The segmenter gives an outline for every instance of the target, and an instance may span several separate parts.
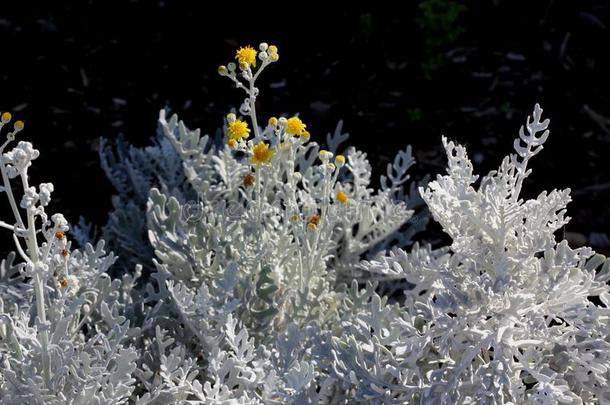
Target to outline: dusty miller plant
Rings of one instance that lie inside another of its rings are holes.
[[[443,138],[448,160],[447,174],[439,177],[421,192],[432,214],[452,240],[449,253],[434,259],[398,250],[385,257],[362,264],[365,269],[385,279],[405,279],[416,286],[405,291],[405,300],[400,309],[401,317],[389,316],[370,334],[357,323],[351,324],[352,331],[333,341],[343,378],[364,389],[363,398],[392,398],[429,403],[510,403],[514,404],[605,403],[610,400],[608,382],[610,362],[608,264],[596,273],[601,258],[586,262],[593,252],[588,248],[571,249],[566,241],[556,242],[555,233],[569,221],[564,209],[570,200],[569,190],[542,192],[536,199],[524,200],[519,197],[523,181],[532,172],[527,166],[530,158],[539,153],[549,134],[548,121],[541,118],[542,110],[537,104],[532,116],[521,129],[514,145],[515,153],[504,159],[497,171],[493,171],[478,182],[465,148]],[[356,363],[360,372],[352,378]]]
[[[161,111],[159,122],[162,134],[169,140],[180,157],[189,186],[198,196],[198,201],[185,201],[179,196],[152,187],[147,207],[148,236],[155,253],[156,279],[160,285],[158,294],[165,304],[158,309],[166,326],[158,331],[169,336],[179,345],[181,359],[200,357],[198,368],[205,375],[203,387],[194,385],[180,395],[209,403],[239,401],[244,403],[335,402],[350,397],[345,386],[334,376],[329,340],[341,332],[342,302],[357,292],[357,284],[350,284],[362,271],[357,265],[363,257],[372,257],[390,244],[409,245],[413,234],[426,221],[421,219],[403,227],[413,213],[405,204],[416,199],[416,190],[402,187],[408,178],[407,170],[414,162],[410,147],[399,153],[381,180],[382,189],[375,191],[370,187],[371,169],[365,154],[349,147],[341,154],[341,145],[347,138],[340,128],[327,138],[328,151],[311,141],[306,126],[298,116],[270,118],[264,127],[258,127],[255,103],[259,90],[254,84],[261,72],[279,58],[275,47],[261,44],[259,53],[248,46],[237,51],[238,65],[220,66],[219,73],[228,78],[247,95],[239,110],[243,118],[231,113],[226,116],[224,142],[218,145],[209,137],[189,129],[174,115]],[[175,381],[167,379],[152,388],[148,398],[173,388]]]
[[[225,404],[474,403],[506,404],[604,403],[610,400],[608,319],[610,263],[587,248],[571,249],[565,241],[557,242],[554,233],[568,222],[565,212],[570,190],[546,192],[527,202],[519,197],[530,159],[540,151],[549,134],[538,105],[515,141],[515,153],[503,160],[500,168],[478,181],[464,148],[442,138],[449,160],[447,173],[419,190],[406,173],[415,161],[408,147],[389,164],[378,191],[371,187],[371,167],[364,153],[343,145],[347,138],[340,126],[325,138],[325,149],[315,142],[299,116],[271,117],[261,126],[256,111],[258,75],[280,58],[276,47],[261,43],[258,49],[243,47],[236,52],[236,62],[218,68],[246,96],[238,111],[227,114],[222,133],[214,139],[188,127],[174,115],[160,111],[158,136],[148,148],[136,148],[121,140],[101,147],[102,166],[118,191],[100,242],[85,222],[71,230],[61,214],[46,215],[52,184],[30,187],[27,169],[39,153],[26,141],[4,152],[24,126],[17,120],[0,149],[1,192],[7,196],[12,216],[0,225],[13,234],[16,248],[0,265],[0,400],[10,404],[119,404]],[[411,241],[427,220],[412,211],[423,201],[453,241],[450,246],[436,249]],[[69,234],[78,240],[83,250],[72,249]],[[104,245],[120,255],[105,254]],[[2,126],[13,118],[5,112]]]

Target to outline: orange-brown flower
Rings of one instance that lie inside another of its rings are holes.
[[[256,177],[251,173],[250,173],[246,175],[243,180],[243,183],[245,187],[251,187],[255,184],[256,180]]]
[[[319,213],[318,215],[317,213],[313,215],[312,215],[309,220],[308,222],[317,226],[319,225],[321,221],[321,217]]]

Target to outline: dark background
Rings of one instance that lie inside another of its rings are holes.
[[[33,167],[33,183],[52,181],[56,187],[52,209],[64,212],[69,220],[76,223],[80,215],[103,225],[113,191],[100,168],[96,150],[99,137],[115,138],[121,133],[135,145],[146,145],[155,132],[158,110],[168,105],[191,126],[213,134],[230,107],[238,107],[243,95],[215,73],[218,65],[230,61],[237,46],[265,41],[278,45],[281,60],[261,76],[260,116],[300,113],[315,139],[321,140],[342,118],[354,144],[368,152],[378,176],[397,150],[411,143],[418,158],[415,177],[443,172],[445,163],[440,140],[442,134],[467,145],[479,175],[498,166],[503,156],[511,152],[514,137],[537,101],[551,120],[551,134],[544,151],[533,160],[533,175],[524,188],[526,198],[545,190],[572,187],[574,200],[567,212],[574,218],[565,231],[573,244],[588,243],[608,254],[608,246],[589,234],[610,232],[610,54],[608,2],[599,0],[518,2],[512,0],[478,1],[425,0],[367,10],[350,7],[338,11],[316,6],[241,6],[221,2],[202,9],[193,7],[194,2],[162,1],[85,1],[70,3],[19,3],[19,10],[3,5],[0,14],[0,109],[26,121],[26,129],[19,138],[31,140],[42,155]],[[9,212],[1,205],[4,221]]]

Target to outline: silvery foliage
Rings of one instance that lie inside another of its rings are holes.
[[[362,257],[379,251],[388,238],[404,245],[409,244],[414,225],[410,232],[396,233],[412,216],[404,200],[408,199],[401,186],[413,161],[409,149],[400,153],[388,169],[388,177],[377,192],[370,188],[371,174],[366,155],[351,148],[347,149],[345,166],[339,167],[328,162],[333,152],[321,152],[318,144],[283,135],[271,126],[262,129],[252,143],[265,139],[272,143],[282,135],[282,147],[269,165],[256,168],[254,186],[244,185],[244,179],[254,169],[249,159],[235,153],[227,146],[211,146],[209,138],[189,129],[174,115],[168,119],[162,110],[159,120],[161,127],[184,161],[185,175],[200,197],[197,203],[183,201],[152,188],[148,204],[148,234],[155,251],[156,278],[159,282],[158,298],[170,304],[158,312],[166,314],[157,341],[170,335],[174,369],[181,379],[178,385],[175,377],[166,377],[157,385],[153,382],[145,401],[181,387],[180,398],[195,398],[206,403],[303,403],[336,402],[350,397],[347,386],[338,381],[332,368],[331,337],[342,333],[341,322],[368,304],[361,300],[350,304],[351,297],[359,295],[357,284],[350,285]],[[344,137],[339,129],[327,139],[331,150],[337,151]],[[337,202],[335,196],[338,190],[346,190],[350,197],[349,204]],[[308,229],[308,220],[317,213],[322,220],[314,231]],[[203,385],[196,379],[188,380],[195,368],[204,374]],[[192,367],[198,354],[202,359],[199,369]]]
[[[79,403],[193,404],[504,403],[603,403],[608,401],[608,319],[610,262],[586,248],[574,249],[555,241],[554,232],[564,226],[568,191],[554,191],[526,201],[519,198],[529,159],[540,151],[549,133],[538,106],[514,145],[516,152],[479,183],[463,147],[443,139],[449,159],[449,172],[419,191],[433,215],[453,240],[450,247],[438,249],[412,243],[412,236],[426,221],[412,214],[418,202],[416,186],[406,187],[407,171],[414,161],[409,148],[399,153],[381,179],[379,191],[371,187],[371,167],[363,152],[341,146],[347,137],[340,128],[326,138],[327,152],[306,137],[289,134],[285,118],[257,127],[255,78],[274,59],[261,43],[260,66],[254,75],[248,64],[238,73],[233,65],[223,71],[247,96],[239,112],[252,120],[252,138],[220,145],[162,110],[159,117],[160,135],[149,148],[138,149],[121,142],[114,151],[103,146],[103,166],[119,191],[103,234],[123,258],[117,269],[111,270],[117,258],[104,252],[104,243],[85,244],[82,251],[70,249],[67,221],[58,213],[49,218],[45,212],[53,187],[48,183],[30,188],[27,170],[39,153],[26,141],[3,153],[23,125],[16,125],[0,149],[3,185],[14,219],[0,224],[14,234],[16,249],[0,265],[0,399],[8,404]],[[10,182],[20,182],[23,190],[19,205]],[[251,157],[263,141],[272,153]],[[83,226],[79,232],[81,242],[90,238]],[[237,119],[230,113],[225,130]]]
[[[504,159],[498,170],[490,173],[476,186],[477,177],[464,147],[443,139],[449,162],[446,175],[440,175],[421,192],[432,214],[452,240],[449,253],[435,258],[417,249],[408,254],[398,248],[385,257],[363,263],[363,268],[381,278],[405,279],[415,287],[404,291],[405,299],[401,307],[383,305],[383,299],[373,296],[370,311],[360,314],[349,323],[344,334],[333,339],[336,372],[344,381],[352,384],[358,398],[391,402],[520,404],[603,403],[610,401],[609,289],[610,265],[599,256],[592,257],[590,248],[571,249],[566,241],[556,242],[555,233],[569,221],[564,209],[570,200],[569,190],[542,192],[536,199],[524,200],[519,197],[523,181],[532,172],[527,167],[529,159],[541,151],[549,133],[547,120],[541,120],[542,109],[536,105],[533,115],[521,129],[514,146],[516,153]]]
[[[112,198],[112,210],[108,215],[108,220],[99,232],[82,219],[78,225],[74,227],[73,234],[80,246],[101,238],[106,241],[107,247],[118,256],[112,271],[119,273],[130,271],[137,265],[142,265],[147,269],[151,268],[154,253],[147,236],[146,205],[150,189],[154,187],[158,188],[168,195],[175,196],[184,201],[197,198],[183,174],[182,161],[167,138],[159,131],[152,141],[152,145],[140,148],[130,145],[121,137],[112,143],[105,139],[100,139],[99,152],[102,169],[117,192]]]
[[[15,140],[15,136],[24,126],[18,120],[0,148],[1,193],[7,197],[12,217],[8,222],[0,221],[0,226],[12,232],[17,253],[12,253],[0,263],[0,403],[7,404],[123,404],[132,394],[135,387],[133,373],[136,367],[137,351],[127,343],[138,330],[130,328],[130,321],[120,314],[124,310],[134,278],[127,275],[120,279],[111,279],[106,273],[115,260],[114,255],[105,253],[103,241],[94,246],[88,244],[81,251],[72,250],[65,234],[68,230],[67,220],[60,214],[47,215],[46,208],[50,202],[53,185],[46,182],[33,187],[29,185],[28,169],[40,153],[29,142],[19,141],[12,149],[5,152],[6,147]],[[10,114],[4,113],[0,128],[10,121]],[[23,192],[15,195],[13,188],[17,183]]]
[[[352,148],[345,149],[346,161],[335,165],[330,161],[348,137],[340,126],[326,138],[329,151],[321,154],[319,144],[291,136],[276,127],[255,128],[255,137],[237,153],[225,144],[219,144],[196,130],[190,130],[174,115],[168,118],[166,111],[161,111],[159,121],[161,137],[146,151],[120,145],[116,154],[104,152],[106,172],[119,180],[116,185],[128,202],[136,182],[145,188],[157,181],[174,187],[151,188],[147,208],[147,234],[154,253],[156,270],[139,290],[148,323],[141,330],[142,357],[135,372],[140,385],[135,397],[137,403],[164,403],[188,400],[205,403],[246,403],[333,402],[351,397],[346,389],[333,375],[329,338],[340,333],[339,320],[346,316],[339,305],[358,292],[357,284],[347,286],[362,270],[356,266],[362,257],[371,257],[391,245],[408,246],[414,233],[425,225],[425,216],[405,225],[414,212],[406,207],[420,204],[416,187],[404,188],[408,170],[414,162],[410,148],[400,152],[389,165],[378,192],[371,188],[371,168],[365,154]],[[276,153],[269,166],[254,166],[247,155],[255,143],[266,140]],[[146,160],[161,153],[172,162],[164,167]],[[349,205],[337,201],[337,191],[349,194]],[[182,176],[173,173],[176,155],[180,160]],[[316,230],[307,227],[315,215],[321,216]],[[115,205],[115,218],[133,215],[119,212],[123,203]],[[117,220],[112,232],[119,235],[124,221]],[[255,176],[254,186],[243,183],[248,174]],[[169,141],[172,151],[164,148]]]
[[[5,403],[205,403],[283,403],[336,402],[350,398],[347,385],[341,383],[333,373],[329,339],[343,332],[339,322],[364,303],[345,304],[351,309],[346,313],[340,306],[359,294],[357,284],[346,287],[362,270],[355,267],[362,257],[372,257],[392,243],[407,247],[413,234],[425,224],[425,218],[405,226],[414,213],[406,206],[418,204],[415,186],[405,192],[406,172],[414,162],[410,148],[400,152],[381,181],[382,187],[378,192],[370,188],[371,170],[365,154],[348,147],[345,162],[334,164],[330,161],[347,137],[339,128],[326,138],[329,151],[321,153],[318,144],[276,132],[270,127],[260,129],[253,141],[269,140],[276,155],[269,166],[254,167],[249,159],[190,130],[174,116],[167,120],[163,110],[159,121],[162,135],[151,148],[139,149],[120,143],[114,154],[102,144],[103,166],[120,192],[103,235],[125,256],[119,272],[111,269],[117,257],[105,254],[103,241],[93,247],[85,226],[75,233],[84,250],[71,250],[67,222],[59,213],[49,220],[44,210],[54,189],[49,183],[30,188],[27,169],[39,153],[27,142],[20,142],[13,150],[2,154],[3,191],[7,195],[16,221],[0,224],[14,233],[19,262],[13,252],[1,265],[0,392]],[[24,190],[20,213],[9,181],[20,179]],[[148,194],[145,226],[148,242],[140,238],[142,194]],[[153,256],[156,271],[142,277],[142,265]],[[256,187],[244,185],[244,176],[255,168]],[[349,203],[337,201],[339,190],[349,195]],[[121,278],[111,278],[108,273],[123,274]],[[12,131],[3,149],[18,131]]]
[[[82,218],[78,225],[74,226],[73,235],[81,246],[101,238],[106,241],[107,247],[118,256],[114,269],[120,273],[131,270],[136,265],[142,265],[146,268],[152,267],[154,252],[148,237],[146,218],[146,204],[150,190],[154,188],[159,189],[165,196],[172,196],[185,205],[185,215],[198,215],[198,202],[207,198],[207,194],[198,194],[187,176],[194,176],[189,163],[184,163],[171,141],[164,133],[164,126],[160,124],[156,135],[152,140],[152,145],[139,148],[129,144],[122,138],[118,138],[113,144],[104,139],[100,140],[99,154],[102,167],[107,177],[118,193],[112,197],[113,210],[109,213],[107,222],[99,231]],[[409,146],[404,151],[400,151],[393,162],[387,164],[387,174],[381,176],[380,181],[385,189],[393,188],[397,199],[405,201],[413,209],[421,211],[423,201],[417,191],[417,183],[411,183],[408,188],[399,187],[410,178],[404,175],[410,166],[415,163]],[[404,226],[390,236],[380,239],[375,248],[363,253],[374,254],[395,245],[406,246],[412,243],[412,237],[426,226],[428,219],[426,212],[418,212],[409,221],[408,226]],[[343,124],[341,120],[333,133],[328,133],[325,142],[329,151],[335,153],[349,138],[349,134],[343,131]],[[223,149],[219,144],[220,131],[214,137],[206,136],[205,152],[212,155]],[[357,151],[362,160],[362,168],[359,173],[367,182],[371,182],[371,168],[364,153]],[[360,277],[366,276],[355,268]],[[239,210],[237,205],[228,208]],[[164,118],[168,111],[161,111]],[[226,169],[218,167],[219,173]]]

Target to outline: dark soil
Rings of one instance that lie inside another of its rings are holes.
[[[379,175],[396,150],[412,143],[419,160],[415,175],[442,173],[445,162],[439,143],[442,134],[467,145],[479,174],[495,168],[512,147],[513,138],[537,101],[551,120],[551,136],[543,152],[533,161],[533,176],[524,189],[526,198],[554,188],[572,187],[574,201],[567,212],[574,218],[564,231],[574,245],[587,242],[602,252],[610,253],[602,235],[610,233],[610,45],[607,0],[518,2],[509,0],[455,2],[448,0],[409,1],[402,12],[390,7],[374,10],[277,7],[253,9],[225,3],[223,11],[190,8],[192,2],[134,1],[125,2],[82,1],[67,5],[21,3],[20,10],[3,9],[0,21],[1,60],[0,65],[0,111],[9,111],[26,121],[27,129],[21,136],[32,141],[43,155],[33,168],[34,182],[51,181],[56,185],[53,208],[64,212],[75,223],[80,215],[101,225],[110,207],[111,186],[100,169],[96,150],[99,137],[116,138],[120,133],[136,145],[146,145],[155,131],[158,110],[168,105],[192,126],[213,133],[230,107],[237,107],[242,95],[215,72],[218,64],[229,62],[236,46],[266,41],[278,45],[281,59],[262,78],[259,111],[265,116],[300,112],[315,138],[322,139],[342,118],[354,144],[367,151]]]

